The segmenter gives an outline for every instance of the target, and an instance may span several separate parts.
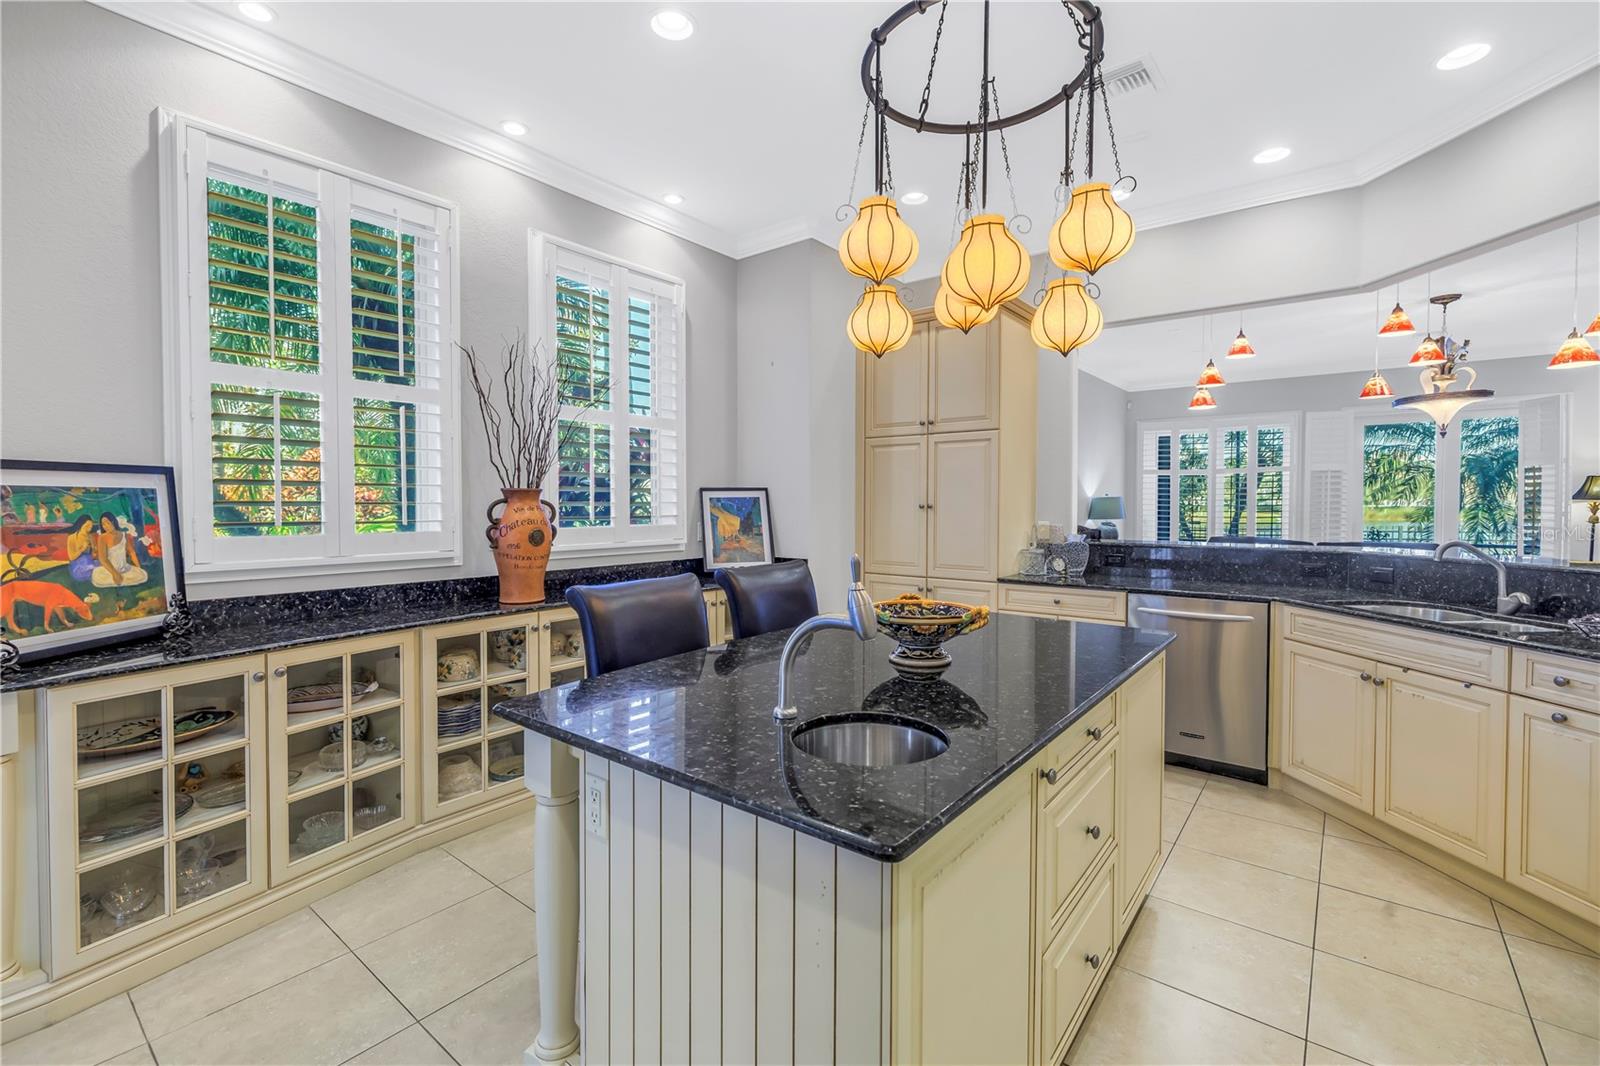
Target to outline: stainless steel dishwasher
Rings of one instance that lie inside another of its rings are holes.
[[[1129,625],[1174,633],[1178,639],[1168,648],[1166,668],[1166,751],[1177,761],[1266,781],[1267,685],[1269,642],[1269,604],[1263,603],[1133,593],[1129,598]]]

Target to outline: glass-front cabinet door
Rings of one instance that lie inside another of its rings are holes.
[[[281,884],[396,834],[417,823],[416,773],[415,636],[407,631],[277,652],[268,656],[269,700],[272,885]]]
[[[47,695],[52,977],[58,977],[261,891],[267,886],[266,680],[264,658],[255,656],[131,675],[50,690]]]
[[[423,760],[423,820],[446,816],[516,791],[522,778],[523,738],[521,728],[489,713],[495,703],[548,686],[548,629],[543,628],[553,616],[572,613],[565,608],[438,626],[423,630],[421,655]],[[562,663],[563,673],[571,674],[570,663]],[[577,659],[581,671],[581,644]]]

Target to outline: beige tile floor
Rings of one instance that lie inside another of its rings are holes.
[[[1169,767],[1165,787],[1167,853],[1157,882],[1067,1060],[1073,1063],[1415,1063],[1600,1064],[1600,957],[1352,828],[1283,794]],[[64,1022],[0,1047],[3,1064],[197,1063],[517,1064],[537,1031],[535,942],[531,917],[531,821],[529,814],[425,852]]]
[[[1282,793],[1169,766],[1164,789],[1166,855],[1154,887],[1067,1058],[1072,1064],[1393,1063],[1600,1064],[1600,957],[1485,896]]]

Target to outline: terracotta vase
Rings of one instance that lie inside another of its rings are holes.
[[[551,548],[556,535],[556,512],[553,505],[541,499],[541,489],[504,488],[502,497],[492,502],[487,511],[488,524],[485,533],[495,558],[499,579],[499,602],[514,605],[541,603],[545,598],[545,580]],[[504,505],[497,518],[495,509]]]

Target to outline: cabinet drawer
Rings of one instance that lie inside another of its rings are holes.
[[[1001,585],[999,610],[1089,621],[1123,624],[1126,620],[1126,595],[1120,591],[1054,588],[1035,586]]]
[[[985,606],[993,610],[995,606],[995,585],[987,583],[946,581],[934,580],[928,586],[928,596],[933,599],[955,602],[971,606]]]
[[[1593,710],[1600,706],[1600,663],[1517,649],[1512,651],[1511,691],[1582,710]]]
[[[1283,611],[1286,638],[1463,681],[1470,681],[1503,690],[1507,687],[1509,648],[1482,642],[1293,607]]]
[[[1112,887],[1114,862],[1108,862],[1101,868],[1085,897],[1041,957],[1040,992],[1041,1048],[1052,1048],[1050,1063],[1060,1061],[1088,1003],[1103,977],[1110,970],[1114,939],[1114,911]]]
[[[1041,772],[1044,776],[1041,793],[1041,801],[1047,801],[1059,791],[1072,783],[1078,771],[1072,769],[1074,763],[1080,763],[1087,753],[1109,747],[1115,723],[1115,699],[1109,697],[1092,709],[1082,718],[1071,725],[1047,746]]]
[[[1054,930],[1063,922],[1087,875],[1116,843],[1116,789],[1119,749],[1115,739],[1043,807],[1039,824],[1040,888],[1047,930]]]

